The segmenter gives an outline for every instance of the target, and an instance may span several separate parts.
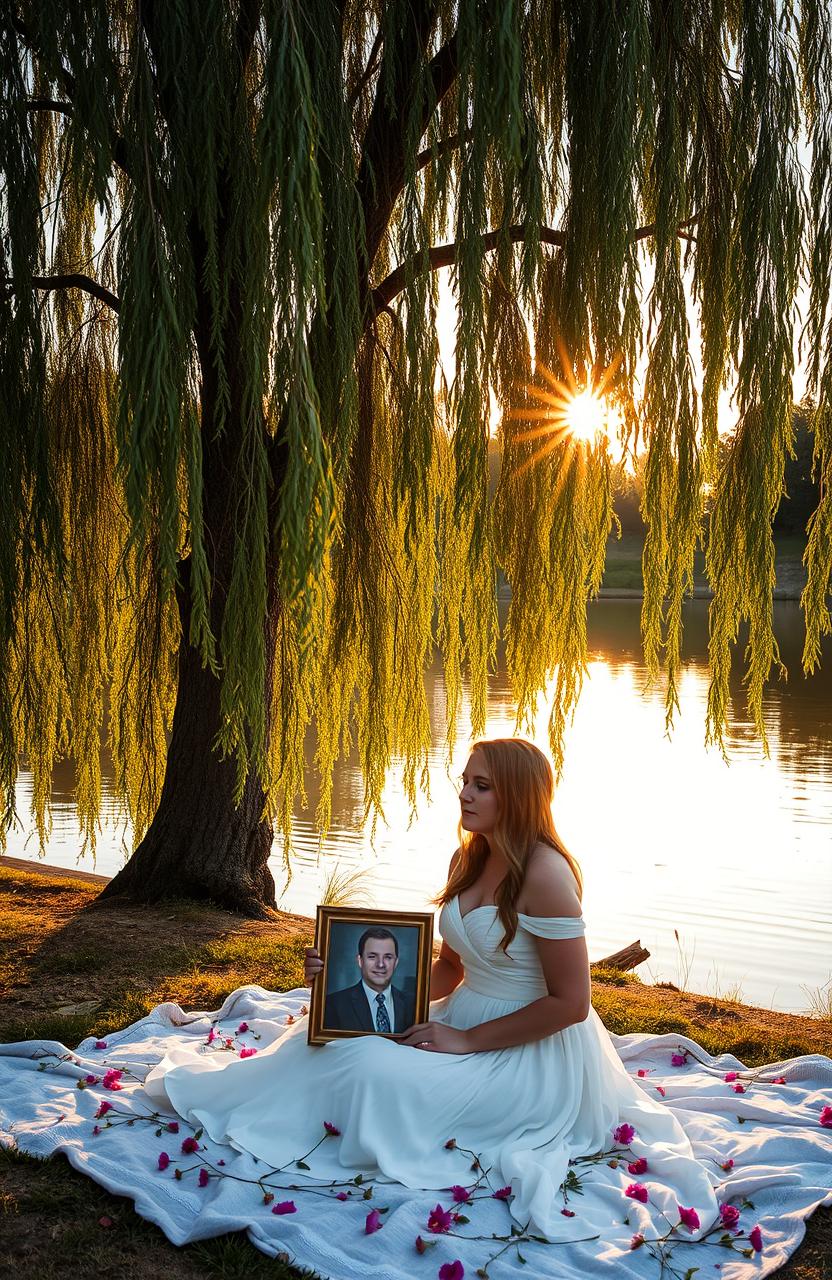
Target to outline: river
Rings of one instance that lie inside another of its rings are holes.
[[[771,756],[766,758],[745,713],[738,666],[726,756],[705,747],[707,603],[696,599],[686,606],[684,665],[679,687],[681,709],[670,737],[665,733],[663,689],[649,686],[638,639],[640,600],[603,599],[591,606],[589,620],[590,668],[567,742],[565,771],[556,795],[555,814],[560,833],[583,866],[590,955],[598,959],[639,937],[652,954],[640,976],[785,1011],[805,1011],[832,978],[832,645],[827,644],[822,671],[807,681],[801,674],[802,620],[795,602],[775,602],[775,627],[790,680],[769,685],[764,704]],[[461,723],[457,755],[448,769],[441,745],[444,699],[441,671],[429,671],[427,685],[437,746],[430,759],[430,800],[423,800],[412,823],[397,772],[391,771],[374,840],[362,825],[362,787],[355,759],[342,762],[336,773],[332,828],[321,847],[314,823],[315,786],[310,787],[310,809],[297,811],[291,878],[285,888],[282,849],[276,845],[272,864],[284,909],[312,915],[323,883],[335,865],[342,871],[364,868],[363,889],[380,908],[425,909],[442,882],[456,841],[456,779],[465,762],[468,724]],[[53,797],[53,829],[45,861],[111,874],[122,864],[130,838],[104,765],[103,827],[95,859],[77,860],[80,843],[72,800],[71,769],[57,769]],[[488,734],[499,737],[514,732],[513,708],[504,668],[500,665],[489,692]],[[11,833],[7,853],[37,860],[37,839],[30,829]],[[18,783],[19,813],[28,813],[32,779],[23,770]],[[543,705],[531,736],[545,749],[548,711]]]

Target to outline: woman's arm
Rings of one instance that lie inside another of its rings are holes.
[[[460,983],[464,975],[464,969],[459,955],[443,940],[439,954],[432,964],[430,982],[430,997],[431,1001],[437,1000],[450,994]]]

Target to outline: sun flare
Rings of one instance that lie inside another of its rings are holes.
[[[565,405],[563,415],[568,432],[576,439],[590,443],[594,442],[599,435],[607,434],[607,413],[605,404],[589,390],[583,390],[569,400]]]

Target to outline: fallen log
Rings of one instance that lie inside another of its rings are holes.
[[[596,966],[624,971],[632,969],[649,958],[650,952],[641,946],[640,939],[636,941],[609,956],[591,963]]]

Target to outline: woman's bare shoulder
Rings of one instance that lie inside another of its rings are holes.
[[[529,859],[521,892],[518,901],[518,909],[523,914],[545,917],[580,916],[581,904],[574,875],[568,862],[558,851],[547,845],[538,844]]]

